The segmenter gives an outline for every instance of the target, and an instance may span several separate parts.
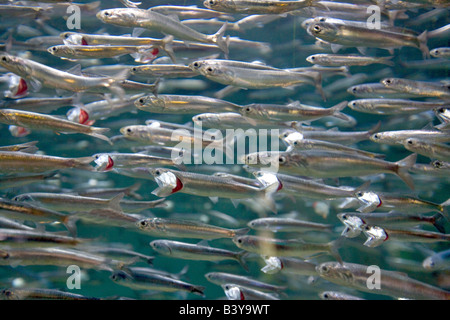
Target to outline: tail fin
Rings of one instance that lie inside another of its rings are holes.
[[[102,128],[92,127],[91,129],[91,133],[89,133],[89,135],[106,141],[111,145],[113,145],[112,141],[106,136],[102,133],[104,133],[110,130],[109,128]]]
[[[440,232],[444,234],[446,233],[445,229],[445,225],[447,221],[447,220],[444,215],[440,214],[442,213],[437,213],[431,217],[431,222],[436,229]]]
[[[228,51],[229,36],[227,36],[224,40],[224,34],[227,28],[227,22],[225,22],[223,26],[213,35],[208,36],[208,40],[209,39],[219,47],[221,51],[223,51],[226,57],[228,56],[229,50]]]
[[[343,113],[341,111],[348,105],[348,101],[344,101],[330,108],[329,110],[333,112],[332,115],[337,118],[341,119],[345,121],[351,121],[351,118]]]
[[[333,241],[330,242],[330,254],[338,261],[340,265],[342,265],[344,264],[342,258],[339,253],[338,250],[342,245],[346,238],[342,236],[337,239]]]
[[[422,52],[424,59],[430,58],[430,54],[429,49],[427,45],[428,37],[427,30],[424,31],[424,32],[420,34],[417,38],[419,42],[419,48]]]
[[[93,168],[90,164],[96,158],[92,157],[80,157],[82,158],[78,158],[72,159],[76,162],[75,163],[74,167],[85,170],[92,171],[94,170],[94,166]]]
[[[390,60],[394,57],[392,56],[386,56],[388,57],[383,57],[379,58],[377,62],[383,64],[390,66],[394,66],[396,64]]]
[[[248,272],[249,270],[245,259],[248,254],[249,256],[249,252],[244,250],[242,251],[240,251],[236,256],[236,258],[240,265]]]
[[[163,37],[162,44],[163,42],[162,48],[168,55],[174,64],[175,62],[176,64],[176,58],[173,49],[173,41],[174,37],[171,35],[169,35],[164,38]]]
[[[411,176],[408,171],[416,163],[417,155],[418,154],[414,153],[405,158],[397,162],[396,161],[397,168],[396,172],[399,177],[413,190],[414,190],[414,182]]]
[[[120,203],[122,200],[125,194],[124,193],[120,193],[118,194],[109,200],[108,206],[112,209],[119,212],[123,212],[122,208],[121,207]]]

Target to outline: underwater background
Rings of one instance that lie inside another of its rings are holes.
[[[133,262],[132,266],[149,267],[179,275],[180,280],[204,287],[204,296],[183,292],[167,292],[129,288],[113,282],[110,271],[82,268],[81,289],[68,289],[65,282],[70,275],[63,266],[0,265],[0,288],[48,288],[104,299],[128,298],[133,299],[168,300],[227,299],[224,291],[219,285],[209,282],[204,276],[209,272],[223,272],[241,275],[286,288],[277,297],[284,300],[299,300],[320,299],[319,293],[325,291],[340,291],[366,299],[393,299],[389,296],[359,291],[332,283],[318,276],[300,275],[281,271],[274,274],[267,274],[261,271],[265,261],[256,254],[246,258],[248,272],[236,261],[229,260],[218,262],[187,260],[163,256],[155,252],[149,245],[151,241],[162,238],[131,228],[92,223],[80,220],[76,224],[78,238],[91,239],[93,245],[107,247],[123,247],[153,257],[152,266],[144,261]],[[302,220],[333,225],[333,232],[277,232],[276,237],[325,243],[339,238],[344,226],[336,215],[353,209],[339,209],[339,200],[316,200],[303,197],[276,196],[277,215],[259,203],[243,202],[235,207],[229,199],[220,198],[216,204],[207,197],[178,193],[166,197],[166,207],[148,209],[138,213],[146,217],[185,219],[233,229],[244,228],[250,220],[262,217],[282,217],[288,214]],[[420,50],[412,47],[404,47],[393,50],[392,66],[380,64],[348,67],[348,74],[327,74],[322,77],[322,84],[326,97],[325,102],[313,86],[304,85],[291,88],[277,88],[238,90],[221,99],[240,105],[255,103],[285,104],[295,101],[314,106],[331,107],[341,102],[358,99],[346,90],[353,85],[378,82],[384,78],[391,77],[428,81],[448,81],[449,60],[432,57],[424,59]],[[32,38],[42,36],[56,36],[65,31],[85,33],[119,35],[131,34],[134,29],[102,23],[94,14],[103,9],[126,7],[119,1],[99,1],[94,9],[81,12],[81,30],[69,30],[66,24],[67,14],[51,10],[52,2],[42,3],[31,1],[32,5],[46,8],[40,16],[13,17],[2,14],[0,18],[0,33],[6,52],[27,58],[61,70],[67,70],[79,63],[82,68],[106,65],[139,65],[128,54],[117,58],[65,60],[50,54],[44,46],[39,49],[28,49],[20,44]],[[302,22],[309,17],[286,14],[273,21],[242,31],[226,30],[225,34],[251,41],[254,45],[230,46],[228,59],[248,62],[257,61],[277,68],[312,67],[305,59],[312,54],[332,52],[329,46],[317,47],[316,40],[302,26]],[[450,249],[449,242],[424,243],[389,240],[373,249],[363,245],[365,239],[362,235],[344,240],[338,249],[344,262],[378,266],[382,269],[407,273],[412,278],[448,290],[450,286],[449,270],[428,271],[421,266],[429,251],[438,252]],[[18,195],[33,192],[68,193],[90,188],[121,188],[136,186],[139,199],[127,196],[129,200],[157,200],[152,191],[158,187],[152,176],[130,177],[113,171],[103,172],[63,169],[50,179],[18,187],[0,188],[0,198],[11,199]],[[13,137],[7,124],[0,124],[0,147],[35,141],[40,153],[60,157],[86,157],[105,152],[131,152],[137,144],[130,141],[120,141],[111,145],[102,140],[80,134],[57,134],[51,131],[31,129],[27,136]],[[371,179],[370,190],[394,194],[408,195],[439,204],[449,199],[450,181],[447,171],[440,175],[411,172],[416,190],[410,190],[396,175],[384,174],[367,177],[347,177],[326,180],[328,184],[356,187]],[[369,131],[380,123],[379,131],[431,128],[441,123],[433,110],[413,115],[377,115],[354,111],[347,107],[342,112],[355,119],[352,123],[329,117],[313,121],[309,124],[328,130],[336,127],[340,131]],[[108,128],[107,137],[120,136],[120,127],[143,124],[150,119],[179,124],[192,123],[192,114],[166,114],[145,112],[133,106],[123,113],[96,120],[94,126]],[[158,94],[198,95],[212,97],[225,86],[199,75],[189,79],[159,79]],[[423,17],[436,8],[431,5],[405,10],[407,18],[393,20],[396,26],[413,30],[420,34],[425,30],[435,30],[448,24],[450,20],[448,8],[444,8],[429,19]],[[412,153],[400,145],[384,145],[367,139],[350,145],[363,150],[384,154],[387,161],[396,162]],[[226,164],[210,165],[186,165],[187,171],[209,174],[224,172],[253,178],[240,164]],[[164,5],[204,7],[201,1],[142,1],[141,9]],[[189,52],[186,59],[176,51],[180,63],[187,65],[192,61],[216,54],[219,59],[225,58],[222,52]],[[70,92],[57,92],[51,88],[43,88],[37,92],[30,92],[27,97],[41,97],[72,96]],[[428,49],[450,46],[448,33],[428,40]],[[240,251],[230,239],[208,240],[209,245],[234,251]],[[326,253],[310,258],[314,264],[336,260]],[[367,48],[366,54],[370,56],[389,56],[386,49]],[[66,105],[48,113],[65,118],[72,105]],[[131,74],[127,79],[145,83],[154,83],[156,79]],[[95,95],[81,94],[81,102],[86,103],[104,99]],[[162,39],[166,35],[147,29],[141,36]],[[45,225],[46,231],[65,232],[64,225]],[[340,54],[359,54],[357,47],[350,47],[339,50]],[[418,154],[417,163],[429,164],[433,159]],[[201,31],[206,34],[214,34],[220,27],[216,26]],[[198,243],[198,239],[170,238],[179,241]],[[229,15],[236,21],[247,15],[237,13]],[[2,5],[19,4],[23,1],[1,1]],[[2,92],[8,90],[8,82],[0,83]],[[436,231],[433,226],[425,225],[422,229]],[[0,67],[2,76],[10,71]],[[354,1],[360,4],[370,4],[370,1]],[[166,54],[160,50],[157,60]],[[447,220],[445,228],[447,234],[450,227]],[[250,230],[248,234],[257,234],[256,230]],[[2,94],[2,101],[10,100]],[[418,97],[417,101],[429,99]]]

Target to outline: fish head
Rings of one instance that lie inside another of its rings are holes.
[[[139,229],[144,230],[150,229],[155,226],[154,225],[153,220],[150,218],[145,218],[147,219],[142,219],[136,222],[136,225]]]
[[[82,108],[77,107],[69,110],[66,115],[68,120],[79,123],[80,124],[87,124],[89,119],[89,115],[87,111],[86,110]]]
[[[376,247],[380,245],[389,238],[388,237],[388,236],[384,229],[380,227],[376,226],[365,225],[362,229],[367,238],[367,240],[362,244],[368,247]]]
[[[117,25],[126,26],[130,26],[137,18],[133,10],[127,10],[130,8],[117,8],[115,9],[108,9],[99,11],[96,15],[97,18],[103,22]]]
[[[424,141],[414,138],[409,138],[402,141],[402,143],[407,150],[414,152],[416,152],[416,150],[420,150],[424,151],[428,149],[429,145]]]
[[[159,187],[152,192],[154,194],[160,197],[165,197],[170,195],[179,191],[183,188],[183,183],[180,178],[169,169],[161,168],[155,168],[150,170],[150,174],[152,174]]]
[[[311,55],[307,57],[306,60],[308,62],[312,64],[316,64],[318,60],[318,56],[320,55]]]
[[[120,270],[116,270],[118,271],[114,271],[109,278],[115,282],[125,282],[133,280],[133,277],[129,274],[127,272]]]
[[[346,265],[342,265],[338,262],[325,262],[316,266],[316,271],[318,272],[319,276],[332,282],[345,285],[346,284],[350,284],[353,282],[354,276],[350,269]]]
[[[228,12],[226,11],[234,11],[236,7],[236,6],[233,0],[205,0],[203,3],[204,6],[212,10]]]
[[[32,132],[26,128],[20,126],[10,125],[9,128],[8,128],[12,136],[17,137],[24,137],[30,134]]]
[[[166,255],[171,255],[172,253],[172,251],[170,247],[167,242],[168,241],[162,240],[155,240],[151,242],[150,241],[150,246],[156,251],[159,253]]]
[[[4,289],[0,291],[0,295],[1,299],[0,300],[22,300],[21,298],[14,293],[15,292],[9,289]]]
[[[353,238],[358,236],[362,231],[362,226],[364,225],[364,221],[358,217],[347,213],[342,213],[337,215],[338,219],[345,225],[345,229],[343,230],[342,235],[348,238]]]
[[[250,105],[246,105],[239,109],[239,113],[243,116],[246,117],[250,117],[255,115],[258,114],[259,109],[257,104],[248,104]]]
[[[386,136],[386,134],[380,132],[372,134],[369,138],[370,140],[377,143],[381,143]]]
[[[32,69],[30,68],[29,64],[25,62],[25,60],[19,57],[14,56],[7,53],[1,53],[0,56],[0,66],[1,66],[10,71],[22,77],[26,77],[32,73]]]
[[[191,62],[188,66],[192,71],[199,72],[200,67],[206,62],[203,60],[199,60]]]
[[[161,97],[154,96],[150,95],[148,95],[135,100],[135,106],[139,109],[146,111],[146,109],[155,110],[153,109],[161,110],[165,108],[165,100]]]
[[[139,139],[143,133],[141,127],[142,126],[131,125],[130,126],[126,126],[121,128],[120,130],[121,134],[127,138],[134,139]]]
[[[426,270],[431,270],[435,268],[436,264],[434,260],[433,261],[433,257],[430,256],[425,259],[424,260],[422,264],[423,268],[428,269]]]
[[[234,73],[231,69],[221,65],[206,63],[204,63],[198,70],[197,72],[211,80],[224,84],[228,84],[233,82],[234,78],[235,78]]]
[[[114,166],[114,162],[110,155],[109,155],[105,153],[99,153],[92,156],[95,158],[94,162],[96,163],[95,170],[98,171],[107,171],[112,170]]]
[[[383,79],[379,82],[382,84],[386,87],[388,88],[392,88],[399,84],[400,80],[401,79],[393,78],[386,78],[384,79]]]
[[[327,22],[325,18],[319,18],[321,17],[317,18],[308,26],[307,31],[309,34],[317,38],[325,40],[331,40],[331,41],[335,40],[338,36],[338,28],[334,24]]]

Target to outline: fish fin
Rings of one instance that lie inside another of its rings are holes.
[[[168,55],[174,64],[175,62],[176,64],[176,59],[175,54],[173,50],[173,39],[174,39],[173,35],[168,35],[162,39],[163,44],[162,48]]]
[[[168,188],[163,188],[159,187],[157,188],[151,192],[154,195],[160,197],[167,197],[171,195],[172,193],[172,189]]]
[[[68,215],[63,219],[63,221],[62,222],[67,229],[71,237],[76,237],[77,235],[77,230],[76,223],[78,220],[78,218],[74,216]]]
[[[413,190],[414,190],[414,182],[411,176],[408,171],[411,167],[413,167],[416,162],[417,158],[417,155],[418,154],[414,153],[397,162],[396,163],[397,167],[397,171],[396,172],[399,177]]]
[[[94,167],[93,167],[89,164],[96,159],[93,157],[82,157],[80,158],[75,158],[74,160],[76,164],[75,165],[76,168],[85,170],[92,171],[94,170]]]
[[[227,22],[225,22],[221,28],[213,35],[208,36],[209,39],[217,45],[222,52],[227,56],[229,52],[228,48],[229,40],[229,36],[227,36],[224,41],[224,34],[227,28]]]
[[[430,58],[430,54],[429,49],[427,43],[428,39],[427,30],[424,31],[424,32],[420,34],[417,38],[419,42],[419,48],[422,52],[423,56],[424,59],[428,59]]]
[[[205,296],[204,292],[205,288],[206,287],[198,285],[194,285],[193,287],[192,285],[191,293],[199,295],[203,297],[205,297]]]
[[[141,28],[137,27],[133,29],[131,36],[134,37],[140,37],[146,30],[145,28]]]
[[[345,240],[346,242],[346,238],[342,236],[337,239],[330,242],[330,254],[338,261],[340,265],[342,265],[344,264],[341,256],[338,251],[341,246],[342,248],[342,244]]]
[[[332,43],[331,44],[331,49],[333,53],[337,53],[339,50],[343,48],[343,46],[338,44]]]
[[[42,88],[42,84],[39,80],[32,78],[27,80],[29,81],[28,82],[31,86],[34,92],[38,92]]]
[[[242,228],[233,230],[235,234],[235,236],[238,236],[247,234],[250,230],[250,228],[244,227],[246,228]]]
[[[122,208],[121,207],[120,203],[122,200],[125,194],[124,193],[120,193],[118,194],[109,200],[109,208],[110,208],[114,210],[119,212],[123,212]]]
[[[386,56],[388,57],[383,57],[378,60],[378,62],[389,66],[395,66],[395,63],[392,61],[390,60],[394,57],[392,56]]]
[[[432,216],[432,218],[431,222],[436,229],[441,233],[445,234],[446,233],[445,228],[445,226],[448,220],[447,220],[445,216],[440,213],[436,213],[436,214]]]
[[[107,141],[110,145],[113,145],[112,141],[106,136],[102,133],[104,133],[110,130],[109,128],[102,128],[92,127],[92,132],[88,134],[90,135],[97,138]]]
[[[241,201],[241,199],[230,199],[230,200],[235,208],[237,208]]]
[[[341,119],[345,121],[351,121],[351,118],[345,114],[341,112],[348,104],[348,101],[344,101],[330,108],[333,110],[333,116],[337,118]]]
[[[249,272],[249,269],[245,259],[249,253],[249,252],[243,250],[239,252],[236,257],[240,265],[248,272]]]
[[[209,198],[215,205],[218,201],[218,198],[220,197],[209,197]]]

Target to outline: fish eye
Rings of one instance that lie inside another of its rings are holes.
[[[246,112],[250,112],[251,110],[251,108],[250,107],[246,107],[245,110]]]
[[[320,269],[322,272],[328,272],[329,270],[328,266],[321,266]]]
[[[311,60],[315,60],[315,57],[313,56],[310,57]]]
[[[139,98],[139,103],[143,104],[144,103],[144,99],[142,97],[140,100]]]
[[[378,139],[381,137],[377,134],[374,134],[373,137],[374,139]]]
[[[98,159],[99,157],[99,155],[95,155],[95,158]]]
[[[445,111],[445,109],[443,108],[439,108],[437,111],[440,113],[444,113]]]
[[[140,221],[140,225],[144,227],[145,226],[148,224],[147,221],[143,220],[144,221]]]
[[[210,0],[208,1],[210,5],[214,5],[215,3],[215,1],[214,0]]]
[[[207,70],[208,72],[212,72],[214,70],[210,67],[208,67]]]
[[[319,25],[315,25],[313,29],[314,29],[314,31],[318,33],[322,31],[322,29]]]
[[[364,194],[360,191],[356,193],[357,198],[358,197],[362,197],[363,195]]]
[[[319,22],[325,22],[326,20],[326,18],[325,17],[321,17],[319,20]]]
[[[198,62],[194,62],[193,65],[194,67],[198,67],[199,65],[199,63]]]
[[[156,175],[160,175],[161,174],[160,170],[156,170],[155,173]]]
[[[280,164],[281,163],[285,163],[286,159],[284,156],[280,156],[278,160]]]
[[[407,143],[411,145],[413,144],[413,141],[410,139],[409,140],[408,138]]]
[[[239,238],[238,237],[237,242],[241,244],[243,242],[241,238]]]
[[[385,82],[387,84],[391,84],[392,83],[391,79],[386,79]]]
[[[133,132],[132,131],[131,128],[127,128],[126,132],[127,131],[129,133]]]
[[[345,220],[349,219],[348,218],[347,215],[342,215],[342,219]]]
[[[110,15],[108,11],[105,11],[104,14],[105,16],[109,16]]]
[[[352,87],[352,92],[355,93],[357,93],[357,89],[355,86],[353,89]]]
[[[55,51],[56,51],[56,47],[52,47],[52,50]]]
[[[437,160],[433,162],[432,163],[433,167],[437,168],[441,168],[442,166],[442,162],[438,160]]]
[[[7,60],[6,56],[3,56],[2,59],[3,62],[7,62]]]
[[[198,121],[202,121],[202,117],[197,117],[197,119]]]
[[[136,72],[137,70],[136,66],[135,68],[134,66],[132,69],[133,72]]]
[[[324,293],[323,296],[326,300],[327,299],[329,298],[329,295],[326,293]]]

